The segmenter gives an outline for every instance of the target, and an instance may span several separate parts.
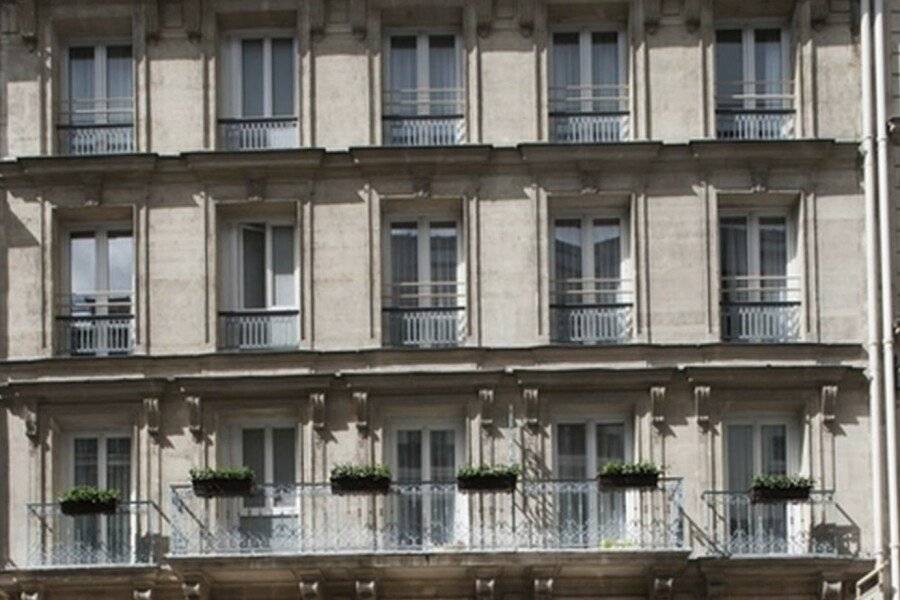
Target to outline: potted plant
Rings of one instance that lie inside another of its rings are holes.
[[[368,493],[385,494],[389,491],[391,480],[391,471],[387,466],[379,464],[375,465],[362,465],[342,464],[334,467],[331,472],[330,480],[332,493],[337,494]]]
[[[762,502],[795,501],[801,501],[808,500],[814,483],[812,479],[804,477],[789,475],[758,475],[753,478],[750,491],[751,502],[757,503]]]
[[[219,469],[205,468],[194,468],[190,470],[192,484],[195,495],[202,498],[248,496],[252,494],[254,486],[254,473],[249,467],[224,467]]]
[[[521,470],[518,465],[482,465],[462,467],[457,474],[457,487],[462,491],[513,492]]]
[[[647,462],[628,463],[612,462],[606,464],[602,467],[598,476],[599,483],[602,488],[656,488],[662,471],[657,465]]]
[[[62,514],[72,516],[94,514],[110,514],[116,511],[120,494],[118,490],[102,490],[92,486],[81,485],[67,490],[59,499]]]

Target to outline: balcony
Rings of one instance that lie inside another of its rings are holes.
[[[465,138],[464,92],[462,88],[391,89],[384,92],[383,107],[383,144],[389,146],[445,146],[462,144]]]
[[[66,356],[102,356],[131,354],[134,346],[134,316],[131,291],[98,291],[75,294],[65,294],[58,300],[56,317],[57,329],[57,353]]]
[[[262,118],[218,119],[219,135],[222,148],[228,151],[244,151],[297,148],[299,144],[298,118],[293,117],[287,118]]]
[[[271,555],[372,554],[433,552],[551,551],[684,550],[684,520],[681,508],[681,480],[665,480],[654,490],[600,491],[595,480],[583,481],[525,481],[512,493],[463,494],[454,483],[420,482],[394,483],[387,495],[333,496],[329,484],[262,485],[250,498],[197,498],[189,485],[174,485],[171,491],[172,557],[239,555]]]
[[[717,84],[716,101],[716,138],[726,140],[781,140],[794,138],[795,132],[795,115],[793,85],[793,81],[751,81],[747,82],[721,82]]]
[[[458,346],[465,337],[466,327],[466,310],[464,305],[465,293],[463,284],[455,281],[402,282],[389,286],[383,299],[382,322],[385,344],[395,347],[413,347],[422,348]]]
[[[859,554],[860,534],[858,528],[834,500],[832,491],[813,492],[808,500],[792,502],[754,503],[747,492],[704,492],[703,497],[708,514],[707,531],[714,546],[727,555],[736,556],[816,556],[851,557]]]
[[[580,85],[549,87],[549,116],[551,141],[558,143],[606,143],[619,142],[630,138],[629,85],[608,84],[604,85]]]
[[[59,503],[35,503],[27,505],[28,568],[108,567],[113,566],[150,566],[158,560],[157,548],[160,514],[157,505],[148,501],[118,502],[117,512],[110,514],[71,516],[62,514]]]
[[[290,349],[299,346],[299,310],[249,310],[247,311],[229,311],[218,312],[218,333],[219,347],[224,350],[244,351]]]
[[[59,153],[64,155],[81,156],[131,153],[135,151],[132,98],[103,98],[101,99],[74,99],[64,102],[60,110],[57,128]]]
[[[629,289],[630,281],[623,279],[569,279],[551,281],[550,311],[551,327],[551,341],[555,343],[589,345],[625,343],[631,339],[633,334],[633,310],[632,293]]]
[[[721,307],[722,333],[723,340],[730,342],[757,343],[785,343],[799,340],[800,335],[802,306],[800,296],[799,278],[787,276],[738,276],[723,278]]]

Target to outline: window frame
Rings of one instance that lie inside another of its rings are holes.
[[[71,243],[74,235],[81,233],[93,233],[95,242],[96,262],[94,266],[95,285],[98,289],[92,290],[95,294],[119,291],[130,293],[132,306],[135,302],[137,282],[137,246],[132,222],[123,220],[111,221],[76,223],[69,223],[61,228],[62,245],[60,255],[61,264],[60,275],[62,293],[69,296],[73,294],[72,285]],[[109,290],[109,233],[126,232],[130,234],[132,243],[131,290]],[[105,314],[105,308],[96,314]]]
[[[792,47],[791,26],[782,19],[754,19],[749,21],[743,20],[724,20],[716,22],[713,29],[713,67],[710,71],[713,78],[713,89],[718,91],[718,85],[716,57],[717,35],[719,31],[736,30],[741,31],[743,94],[755,94],[756,76],[756,47],[755,34],[756,30],[775,29],[780,30],[781,56],[782,71],[786,77],[782,80],[791,83],[792,90],[795,76],[791,61]],[[744,98],[744,109],[751,110],[758,108],[754,98]],[[752,73],[752,78],[748,77],[748,73]]]
[[[760,219],[773,218],[784,218],[786,233],[786,254],[787,258],[785,268],[786,278],[797,280],[799,291],[803,289],[804,283],[800,266],[798,221],[792,209],[788,207],[758,208],[727,208],[718,209],[718,228],[719,246],[718,250],[720,298],[724,288],[722,284],[723,276],[722,270],[723,258],[721,246],[721,228],[723,219],[741,217],[747,219],[748,256],[747,277],[760,277],[760,234],[759,223]],[[802,307],[802,293],[798,291],[799,301]]]
[[[97,469],[98,473],[97,484],[98,489],[107,489],[107,472],[108,466],[106,441],[109,439],[126,438],[130,441],[129,464],[129,493],[127,497],[122,497],[120,501],[127,502],[136,501],[136,485],[137,479],[135,438],[130,430],[126,428],[111,428],[109,429],[100,429],[74,430],[64,433],[63,446],[69,450],[70,454],[66,457],[64,470],[66,486],[72,488],[75,484],[75,441],[79,439],[96,439],[98,444]]]
[[[728,484],[730,473],[730,465],[728,449],[728,430],[733,425],[753,426],[753,470],[754,476],[761,473],[763,449],[761,431],[763,426],[784,426],[786,435],[786,453],[787,475],[803,475],[806,470],[803,466],[803,430],[798,418],[789,414],[767,413],[761,413],[749,414],[745,413],[728,416],[723,419],[722,454],[722,485],[724,489]],[[724,492],[737,493],[743,493],[748,490],[735,490],[723,489]]]
[[[227,276],[224,278],[226,293],[234,310],[242,312],[268,312],[284,310],[300,310],[300,278],[301,260],[298,242],[299,234],[296,222],[288,218],[270,219],[254,221],[239,219],[229,222],[225,225],[230,232],[227,251],[230,264],[226,264]],[[243,230],[260,226],[264,227],[265,243],[265,288],[266,306],[262,308],[245,308],[244,270],[243,259],[244,253]],[[279,305],[274,302],[273,230],[279,227],[289,227],[292,232],[291,246],[293,255],[294,301],[293,305]]]
[[[635,446],[634,425],[632,416],[625,412],[612,412],[603,415],[589,414],[580,411],[568,414],[556,414],[551,420],[552,426],[551,453],[552,459],[551,470],[554,478],[559,478],[559,466],[560,462],[558,442],[560,425],[584,425],[586,434],[585,443],[587,453],[585,467],[587,473],[585,481],[590,481],[596,478],[600,467],[597,463],[597,425],[624,425],[624,435],[625,461],[633,461],[635,454]]]
[[[111,38],[89,38],[68,40],[62,47],[62,75],[59,79],[60,83],[60,96],[62,106],[66,106],[71,100],[70,91],[70,80],[71,76],[70,55],[71,50],[75,48],[93,48],[94,53],[93,78],[93,83],[95,87],[94,100],[110,100],[107,94],[107,64],[109,47],[128,46],[131,51],[131,68],[132,72],[131,93],[129,97],[132,103],[132,118],[128,123],[122,122],[123,126],[134,125],[133,107],[136,106],[135,97],[137,91],[136,63],[134,55],[134,42],[131,38],[119,37]],[[92,125],[109,123],[107,116],[104,112]]]
[[[419,104],[414,115],[408,116],[434,116],[444,118],[465,118],[465,99],[467,87],[464,68],[464,46],[462,42],[462,36],[458,28],[449,27],[422,28],[418,27],[388,28],[383,34],[382,54],[386,59],[382,61],[382,96],[394,90],[390,87],[391,77],[391,42],[394,37],[416,37],[416,78],[417,100],[428,99],[428,92],[430,88],[430,61],[428,39],[431,36],[452,35],[454,39],[454,49],[456,78],[459,83],[462,108],[460,114],[449,114],[445,115],[432,113],[429,104]],[[382,109],[383,116],[407,116],[386,111]],[[422,85],[423,80],[429,85]],[[427,107],[427,112],[422,111]]]
[[[593,75],[592,44],[591,36],[595,33],[616,33],[618,50],[618,85],[626,87],[630,98],[631,85],[629,69],[628,44],[625,27],[614,24],[601,24],[597,25],[585,24],[575,26],[560,24],[551,27],[548,34],[549,40],[548,46],[550,57],[548,61],[547,80],[548,87],[553,87],[555,68],[555,34],[579,34],[579,85],[585,85],[588,80],[594,86]],[[581,112],[588,113],[593,112],[591,107],[592,101],[582,101]],[[630,103],[626,102],[625,114],[630,114]],[[548,113],[552,112],[548,105]]]
[[[299,43],[297,31],[287,28],[264,28],[233,31],[223,33],[220,51],[223,65],[219,71],[225,82],[220,88],[225,96],[219,104],[220,119],[246,120],[294,119],[299,121],[299,63],[298,59]],[[244,40],[258,40],[263,41],[263,116],[243,116],[243,77],[242,44]],[[292,43],[292,113],[288,115],[273,115],[272,41],[276,39],[290,39]]]

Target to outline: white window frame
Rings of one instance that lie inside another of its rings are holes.
[[[64,447],[69,450],[68,456],[64,456],[67,465],[65,470],[67,487],[72,487],[75,483],[75,440],[80,439],[96,439],[98,443],[97,469],[98,473],[97,484],[98,489],[107,489],[107,448],[106,443],[107,439],[128,438],[131,443],[129,461],[129,496],[121,499],[126,502],[135,500],[136,484],[135,453],[134,438],[131,431],[124,429],[118,429],[90,430],[77,430],[67,433],[64,438]]]
[[[264,474],[254,474],[256,482],[263,485],[273,484],[274,469],[273,429],[291,429],[294,433],[294,467],[293,484],[295,492],[295,501],[293,505],[275,506],[273,494],[265,494],[263,506],[244,506],[243,502],[235,503],[237,512],[234,518],[238,520],[242,517],[268,517],[299,516],[299,505],[301,498],[296,485],[299,481],[300,451],[300,441],[298,437],[298,428],[296,424],[291,424],[284,419],[270,418],[245,418],[232,420],[227,427],[228,437],[225,455],[229,465],[244,465],[243,446],[243,431],[247,429],[262,429],[264,433],[263,451],[264,455]]]
[[[747,218],[748,258],[747,277],[761,277],[760,252],[760,230],[759,223],[760,219],[773,218],[785,218],[786,236],[786,251],[787,259],[785,272],[788,279],[797,281],[798,287],[802,291],[804,283],[801,274],[798,241],[799,236],[797,219],[790,208],[756,209],[720,208],[718,216],[719,220],[718,227],[721,232],[721,220],[727,218]],[[719,253],[719,285],[722,286],[722,270],[723,258],[720,244]],[[802,308],[802,293],[798,291],[797,296]]]
[[[626,86],[630,93],[631,86],[629,78],[627,37],[623,28],[618,26],[593,26],[585,25],[580,27],[562,26],[551,27],[549,45],[551,59],[549,63],[548,82],[552,85],[555,66],[555,43],[554,38],[556,34],[579,34],[579,64],[580,68],[579,85],[594,85],[593,77],[592,50],[592,33],[616,33],[618,48],[618,73],[619,85]],[[592,112],[592,101],[584,101],[581,108],[585,112]],[[631,112],[627,110],[623,112]]]
[[[755,476],[761,473],[763,450],[761,431],[763,426],[784,426],[786,434],[786,453],[787,475],[802,475],[802,432],[798,420],[788,415],[768,414],[748,415],[733,415],[724,419],[723,436],[723,485],[728,485],[729,478],[728,431],[731,426],[753,426],[754,451],[753,456],[753,472]],[[726,490],[730,492],[746,492],[746,490]]]
[[[224,64],[221,72],[225,79],[222,89],[225,96],[221,105],[220,118],[241,120],[268,119],[273,118],[298,119],[298,104],[299,90],[298,39],[295,31],[288,29],[263,29],[261,30],[245,30],[227,34],[222,42],[221,49]],[[242,77],[242,43],[246,40],[263,40],[263,115],[251,117],[243,116]],[[292,72],[293,82],[292,115],[272,115],[272,43],[273,39],[292,39],[292,59],[295,65]]]
[[[281,310],[299,310],[300,296],[300,261],[298,241],[298,229],[294,221],[286,219],[268,219],[270,220],[250,221],[241,220],[230,223],[228,227],[231,233],[228,248],[230,262],[226,288],[232,304],[236,310],[243,312],[257,310],[261,312]],[[246,309],[244,294],[243,230],[263,226],[265,234],[265,285],[266,307],[262,309]],[[292,231],[293,271],[295,301],[293,305],[276,305],[273,299],[274,289],[273,248],[273,230],[277,227],[289,227]]]
[[[428,38],[432,36],[452,35],[454,39],[454,49],[456,73],[456,78],[459,83],[458,87],[464,91],[460,94],[464,98],[467,85],[464,77],[462,45],[461,36],[458,30],[450,28],[418,29],[420,28],[406,29],[389,29],[384,35],[383,56],[387,58],[383,62],[383,87],[385,91],[393,91],[390,86],[391,78],[390,68],[391,60],[391,42],[394,37],[416,37],[416,77],[418,93],[416,98],[423,103],[418,104],[416,114],[424,116],[431,115],[430,105],[426,103],[429,99],[430,81],[430,62]]]
[[[559,425],[584,425],[586,432],[586,481],[595,479],[601,466],[597,464],[597,434],[596,430],[598,425],[624,425],[625,462],[634,461],[634,444],[633,421],[632,416],[622,413],[613,413],[601,416],[589,416],[582,414],[576,413],[571,415],[562,414],[554,416],[552,420],[553,429],[552,450],[553,463],[552,470],[554,477],[558,477],[559,462],[558,443]]]
[[[80,233],[94,233],[96,258],[95,273],[96,289],[91,291],[99,294],[111,292],[127,292],[131,295],[132,309],[132,314],[135,309],[134,305],[136,284],[136,264],[132,263],[131,290],[109,290],[109,250],[108,239],[111,232],[127,231],[131,234],[133,257],[136,262],[137,255],[133,224],[129,221],[116,221],[114,222],[85,223],[83,227],[76,223],[69,224],[61,231],[64,243],[61,249],[61,287],[64,293],[70,296],[73,294],[71,283],[71,247],[73,236]],[[97,315],[107,314],[107,306],[97,307]]]
[[[743,68],[742,75],[744,83],[743,93],[749,95],[755,94],[756,71],[755,50],[755,30],[778,29],[781,34],[782,71],[785,75],[784,82],[794,82],[793,70],[791,66],[791,40],[789,27],[781,20],[755,20],[750,22],[742,21],[724,21],[715,23],[715,36],[721,30],[740,30],[742,34],[742,58]],[[755,100],[751,97],[744,99],[744,107],[748,109],[755,109]],[[718,70],[714,67],[711,72],[715,79]],[[717,80],[714,84],[714,89],[719,89]],[[714,50],[713,54],[714,58],[716,54]]]
[[[70,59],[70,50],[74,48],[83,48],[90,47],[94,49],[94,67],[93,72],[94,92],[94,101],[106,100],[110,99],[107,94],[107,53],[109,47],[126,46],[131,48],[132,87],[131,94],[132,106],[135,106],[136,80],[135,74],[134,45],[130,38],[112,38],[101,40],[74,40],[63,46],[63,75],[60,79],[60,96],[64,106],[68,106],[70,101],[70,80],[71,76]],[[98,113],[94,124],[107,124],[107,113]],[[134,123],[133,113],[131,123],[122,123],[123,127]],[[71,122],[71,113],[67,118]]]

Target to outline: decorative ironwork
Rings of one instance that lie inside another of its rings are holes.
[[[716,135],[718,139],[735,140],[773,140],[794,138],[795,120],[793,81],[726,81],[717,83],[716,100]]]
[[[298,119],[294,117],[282,118],[255,118],[219,119],[219,133],[223,149],[230,151],[238,151],[295,148],[299,146],[299,138]]]
[[[219,313],[219,344],[222,349],[244,351],[295,348],[299,342],[299,325],[298,320],[299,310],[285,310],[283,311],[232,311]]]
[[[465,120],[463,114],[463,98],[464,90],[460,88],[411,88],[386,90],[384,94],[383,136],[385,145],[394,146],[444,146],[461,144],[465,137]]]

